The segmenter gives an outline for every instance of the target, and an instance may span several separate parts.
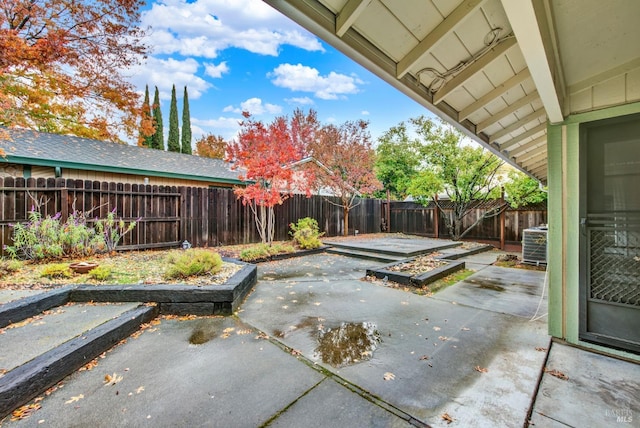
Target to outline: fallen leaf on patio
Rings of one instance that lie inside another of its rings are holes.
[[[564,380],[568,380],[569,378],[567,375],[560,371],[555,369],[550,369],[547,367],[545,367],[544,372],[549,374],[560,379]]]
[[[442,420],[446,421],[447,423],[448,424],[449,424],[456,420],[448,414],[446,412],[441,415]]]
[[[226,327],[223,331],[223,333],[229,333],[235,330],[235,328],[231,327],[227,328]]]
[[[77,396],[72,396],[71,399],[67,400],[65,403],[65,404],[69,404],[80,401],[80,400],[84,398],[84,396],[85,395],[81,394]]]
[[[428,360],[429,358],[430,357],[426,355],[422,355],[419,359],[420,360]]]
[[[11,421],[16,421],[28,418],[34,412],[41,408],[41,405],[38,403],[32,403],[20,407],[12,412]]]
[[[389,380],[393,380],[395,379],[395,375],[394,374],[390,372],[386,372],[383,376],[383,378],[385,381]]]
[[[433,329],[435,331],[440,331],[441,329],[440,327],[436,326],[434,326]]]
[[[94,359],[77,370],[80,371],[89,371],[96,367],[98,364],[98,360],[96,359],[98,358]]]
[[[254,338],[259,339],[269,339],[269,337],[266,333],[262,332],[261,332]]]
[[[294,349],[292,349],[290,353],[292,354],[290,355],[297,356],[302,355],[301,351]]]
[[[460,329],[463,331],[470,331],[470,328],[464,327]]]
[[[114,372],[113,375],[108,375],[110,374],[105,375],[104,379],[105,385],[103,386],[114,385],[123,380],[123,377]]]
[[[541,352],[546,352],[547,350],[547,348],[541,347],[536,347],[535,350]]]
[[[487,373],[488,371],[488,369],[487,368],[483,368],[477,365],[477,366],[474,367],[474,370],[479,372],[482,373]]]
[[[449,338],[445,336],[439,336],[438,338],[440,339],[438,340],[445,341],[449,340]]]
[[[243,335],[252,334],[252,330],[248,329],[240,329],[236,331],[237,336],[238,335]]]
[[[139,394],[145,390],[144,386],[141,386],[136,389],[136,394]]]

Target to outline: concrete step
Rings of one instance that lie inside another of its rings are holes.
[[[136,331],[142,323],[147,322],[157,316],[157,307],[129,303],[104,305],[78,304],[57,307],[33,318],[8,325],[0,336],[0,368],[7,370],[0,378],[0,419],[15,409],[27,403],[70,374]]]
[[[69,304],[48,310],[40,314],[17,323],[11,324],[4,329],[4,333],[0,335],[0,373],[7,372],[68,341],[138,306],[138,303],[98,305],[85,303],[83,304]]]
[[[325,251],[329,253],[338,254],[350,257],[354,257],[382,262],[393,262],[403,260],[405,260],[407,257],[382,253],[358,250],[352,248],[336,247],[331,247]]]

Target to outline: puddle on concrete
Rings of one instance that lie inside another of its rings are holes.
[[[478,288],[483,289],[491,290],[499,292],[503,292],[506,290],[503,283],[499,281],[484,278],[482,279],[475,279],[467,280],[471,283],[477,286]]]
[[[195,328],[192,332],[188,340],[190,344],[198,345],[206,343],[214,338],[218,334],[212,326],[202,325]]]
[[[335,367],[341,367],[368,360],[372,357],[373,353],[381,341],[380,335],[375,324],[368,322],[361,323],[341,323],[339,327],[322,329],[318,332],[318,345],[315,351],[315,355],[321,359],[323,363],[329,364]]]

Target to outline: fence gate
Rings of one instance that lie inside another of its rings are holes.
[[[633,115],[620,119],[594,122],[581,128],[581,203],[580,339],[640,353],[640,191],[640,115]]]

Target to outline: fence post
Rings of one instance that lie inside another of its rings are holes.
[[[502,209],[500,216],[500,249],[503,250],[505,249],[505,221],[506,209]],[[501,189],[501,206],[503,206],[505,202],[505,191],[503,186]]]
[[[187,236],[187,190],[186,186],[179,186],[180,200],[180,209],[179,218],[180,224],[179,228],[180,234],[178,239],[189,239],[185,236]]]
[[[438,198],[438,197],[437,193],[434,197],[434,232],[435,238],[439,238],[439,224],[440,212],[438,202],[437,204]]]

